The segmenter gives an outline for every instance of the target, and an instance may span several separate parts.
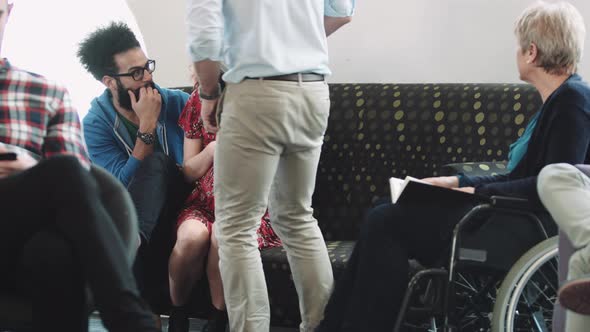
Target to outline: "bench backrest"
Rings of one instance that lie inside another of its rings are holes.
[[[499,161],[507,159],[509,145],[521,135],[529,119],[541,106],[540,96],[532,86],[524,84],[332,84],[330,88],[332,104],[329,123],[319,167],[314,202],[314,209],[326,239],[348,239],[355,238],[364,214],[377,198],[389,195],[388,178],[394,176],[403,178],[407,175],[422,177],[437,175],[442,165],[450,163],[477,161]]]
[[[474,161],[501,161],[507,159],[509,145],[522,134],[529,119],[541,106],[540,96],[532,86],[525,84],[330,84],[331,112],[319,167],[313,203],[314,211],[327,240],[346,240],[356,238],[364,214],[377,198],[389,196],[388,178],[394,176],[403,178],[407,175],[422,177],[437,175],[444,164]],[[189,93],[192,87],[182,88]]]

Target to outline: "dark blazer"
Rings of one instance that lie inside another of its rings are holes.
[[[528,145],[527,151],[521,160],[511,172],[505,175],[487,176],[464,176],[461,180],[462,186],[474,186],[476,193],[489,196],[494,195],[512,196],[526,198],[535,203],[540,203],[536,187],[537,176],[544,166],[555,163],[584,164],[590,164],[590,87],[579,75],[574,74],[549,96],[541,108],[539,118]]]

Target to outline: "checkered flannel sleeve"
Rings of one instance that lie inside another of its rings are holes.
[[[64,87],[57,86],[48,86],[47,91],[47,96],[50,101],[50,106],[53,110],[52,115],[47,125],[47,132],[44,143],[43,150],[44,157],[48,158],[57,155],[72,155],[79,159],[83,166],[89,169],[90,163],[87,151],[82,136],[80,120],[78,114],[71,104],[71,100],[68,92]]]

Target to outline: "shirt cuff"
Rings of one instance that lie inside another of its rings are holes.
[[[138,159],[131,155],[129,157],[125,167],[124,168],[124,175],[122,171],[121,175],[121,179],[120,180],[127,186],[128,184],[134,176],[142,161]]]
[[[324,9],[324,15],[331,17],[349,17],[354,14],[355,4],[356,0],[325,0]]]
[[[462,173],[458,173],[457,175],[459,188],[464,187],[473,187],[473,183],[469,178],[469,177]]]
[[[137,159],[133,155],[129,156],[129,157],[127,165],[129,166],[133,173],[139,167],[141,163],[141,160]]]
[[[221,43],[211,41],[208,46],[195,45],[191,43],[187,47],[190,57],[193,62],[197,62],[206,60],[217,61],[221,61]]]

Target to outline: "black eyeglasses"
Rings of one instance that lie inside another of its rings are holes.
[[[156,64],[155,60],[148,60],[145,65],[144,67],[138,67],[132,68],[129,72],[120,74],[114,74],[109,76],[116,77],[128,76],[132,77],[135,81],[142,81],[144,77],[144,71],[148,70],[148,73],[152,74],[155,70]]]

